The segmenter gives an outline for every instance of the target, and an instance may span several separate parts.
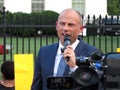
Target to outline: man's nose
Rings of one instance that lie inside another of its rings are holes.
[[[69,26],[66,24],[63,28],[63,29],[65,32],[69,31]]]

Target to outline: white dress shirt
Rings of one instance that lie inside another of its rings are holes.
[[[56,76],[59,64],[62,56],[61,49],[61,48],[65,47],[59,42],[59,46],[57,52],[55,60],[54,71],[53,76]],[[80,41],[78,39],[71,45],[73,49],[74,51],[76,47]],[[79,67],[77,66],[73,68],[70,68],[70,72],[73,72]]]

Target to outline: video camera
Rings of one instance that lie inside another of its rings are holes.
[[[113,53],[108,53],[102,56],[101,60],[91,60],[91,58],[84,59],[86,58],[84,57],[79,57],[79,61],[76,62],[80,65],[80,63],[88,63],[89,61],[90,65],[91,66],[83,65],[79,66],[75,71],[76,72],[71,73],[68,77],[48,77],[47,84],[48,82],[47,87],[50,89],[56,89],[54,90],[68,89],[81,88],[93,85],[97,83],[101,82],[104,88],[106,88],[106,80],[107,76],[112,76],[116,77],[120,76],[120,53],[115,52]],[[119,87],[120,87],[120,86],[116,86]]]
[[[67,90],[71,89],[78,90],[83,88],[86,87],[98,84],[98,85],[95,90],[106,90],[106,86],[107,76],[111,76],[118,77],[120,76],[120,53],[115,52],[111,53],[104,54],[102,53],[98,50],[97,50],[92,53],[91,53],[90,57],[86,57],[82,56],[76,57],[76,62],[79,67],[67,77],[48,77],[47,82],[47,88],[51,90],[51,89],[54,90],[60,90],[64,89]],[[67,35],[67,39],[64,40],[68,40],[66,44],[65,42],[65,45],[64,50],[68,44],[69,42],[70,44],[69,39]],[[99,88],[101,87],[101,85],[103,89],[97,89]],[[69,60],[69,56],[67,59]],[[120,87],[119,84],[118,87]]]

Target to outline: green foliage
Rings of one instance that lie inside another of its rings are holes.
[[[41,12],[41,18],[44,18],[42,20],[42,24],[51,25],[55,25],[58,15],[59,14],[53,11],[47,10],[49,11],[45,11]],[[46,23],[46,21],[47,21],[47,22]]]
[[[20,12],[16,12],[18,13],[14,13],[13,15],[9,14],[8,18],[9,17],[7,20],[9,21],[8,24],[15,25],[30,25],[31,23],[31,18],[29,14]],[[32,29],[28,29],[21,27],[19,28],[12,28],[11,33],[13,34],[11,35],[25,36],[30,36],[28,35],[33,36],[34,34],[34,30]],[[29,31],[28,32],[28,30],[29,30]]]
[[[55,12],[51,11],[45,11],[41,12],[41,25],[55,25],[55,24],[57,20],[57,18],[59,14]],[[54,27],[45,27],[47,28],[42,28],[42,33],[45,34],[49,34],[49,35],[54,33],[56,36],[56,28]]]
[[[59,14],[53,11],[47,10],[49,11],[42,11],[41,13],[37,12],[33,12],[31,15],[33,20],[33,24],[40,25],[55,25],[57,18]],[[56,34],[56,30],[55,27],[46,27],[42,28],[44,27],[38,27],[40,28],[36,28],[36,32],[40,30],[41,32],[42,30],[42,34],[46,34],[51,35],[52,34],[53,36],[53,33]]]
[[[2,15],[0,13],[0,25],[4,24],[3,23]]]
[[[10,12],[8,12],[6,18],[7,24],[11,24],[12,23],[12,19],[14,14]]]
[[[12,24],[24,25],[25,24],[30,24],[30,15],[26,13],[18,12],[16,13],[14,13],[12,20]]]
[[[107,2],[107,10],[109,11],[107,11],[109,15],[120,15],[120,0],[107,0],[108,4]]]
[[[41,16],[40,12],[33,12],[30,14],[31,18],[31,23],[34,25],[41,25],[41,24],[40,20],[41,22],[40,18]]]
[[[27,13],[21,13],[23,12],[10,13],[9,11],[6,17],[6,21],[7,25],[53,25],[53,26],[48,28],[49,27],[44,26],[46,27],[41,26],[33,28],[17,27],[17,26],[13,28],[7,29],[6,32],[9,33],[11,33],[8,31],[11,31],[12,35],[25,36],[32,36],[39,31],[43,32],[42,33],[42,34],[46,34],[51,35],[56,34],[56,30],[54,26],[58,16],[59,14],[53,11],[45,11],[41,12],[33,12],[29,14]],[[0,15],[1,20],[0,23],[1,25],[5,23],[4,22],[3,20],[4,20],[1,14]]]

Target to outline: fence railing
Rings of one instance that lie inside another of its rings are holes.
[[[46,30],[52,29],[55,28],[55,25],[18,25],[11,25],[6,24],[6,13],[3,9],[3,18],[4,22],[1,26],[0,24],[0,46],[2,46],[3,52],[0,53],[0,60],[6,61],[7,60],[13,60],[14,58],[13,59],[14,54],[19,54],[30,53],[34,54],[34,58],[36,58],[38,51],[41,46],[43,46],[58,42],[58,38],[57,38],[56,34],[42,34],[42,33],[39,29],[36,33],[36,28],[47,28]],[[82,32],[85,32],[80,35],[83,40],[87,43],[96,47],[103,51],[105,53],[112,52],[116,52],[116,49],[120,47],[120,24],[118,16],[115,18],[114,19],[111,15],[111,18],[104,17],[106,18],[101,18],[101,15],[100,17],[96,19],[95,16],[92,20],[88,17],[87,19],[83,18],[84,31]],[[28,33],[25,32],[30,30],[33,29],[34,31],[34,35],[32,36]],[[15,29],[16,31],[17,29],[18,33],[14,34]],[[22,34],[20,35],[19,36],[19,31],[22,31]],[[26,37],[25,34],[28,34]]]

